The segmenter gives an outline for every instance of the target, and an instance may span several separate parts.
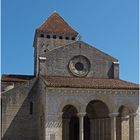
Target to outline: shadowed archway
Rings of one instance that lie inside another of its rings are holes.
[[[77,110],[74,106],[70,105],[66,105],[63,109],[62,124],[62,140],[79,140],[79,118],[77,116]]]
[[[93,101],[92,101],[87,105],[86,112],[87,113],[84,119],[84,140],[101,140],[99,139],[110,140],[111,138],[111,133],[110,122],[110,118],[108,117],[109,111],[109,110],[106,104],[99,100],[95,100]]]

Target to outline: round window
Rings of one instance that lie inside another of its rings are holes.
[[[84,69],[84,65],[80,62],[78,62],[75,64],[75,68],[79,71],[82,71]]]
[[[80,56],[76,56],[71,59],[69,63],[69,68],[73,75],[74,74],[76,76],[82,77],[87,75],[89,71],[90,67],[90,63],[88,59],[84,56],[78,55]]]

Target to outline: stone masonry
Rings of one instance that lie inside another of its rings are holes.
[[[58,13],[54,12],[40,27],[36,29],[33,46],[34,48],[34,75],[2,75],[2,122],[1,126],[2,140],[138,140],[139,134],[139,114],[138,116],[139,108],[139,85],[128,81],[121,80],[119,76],[119,62],[117,59],[78,39],[78,32],[73,29]]]

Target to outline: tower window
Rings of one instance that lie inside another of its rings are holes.
[[[67,40],[69,40],[69,37],[64,38]]]
[[[46,52],[46,50],[43,51]]]
[[[56,35],[53,35],[53,38],[56,39]]]
[[[40,34],[40,37],[44,37],[44,34]]]
[[[61,37],[60,35],[59,39],[63,39],[62,35]]]
[[[47,38],[50,38],[50,35],[47,35]]]
[[[30,102],[30,115],[34,114],[33,113],[33,102]]]
[[[50,35],[47,35],[47,38],[50,38]]]
[[[75,40],[75,37],[72,37],[72,40]]]

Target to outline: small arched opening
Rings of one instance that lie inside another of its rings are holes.
[[[50,39],[50,35],[47,35],[46,38]]]
[[[95,101],[91,101],[87,106],[86,111],[86,115],[84,119],[84,140],[100,140],[98,139],[110,140],[111,138],[111,130],[110,126],[111,126],[110,122],[110,118],[108,117],[109,111],[109,110],[106,104],[99,100],[93,100]]]
[[[43,39],[44,35],[45,34],[40,34],[40,38],[41,36]]]
[[[79,140],[79,119],[77,115],[77,110],[74,106],[70,105],[66,105],[63,109],[62,122],[62,140]]]
[[[116,122],[117,126],[116,127],[118,128],[116,129],[117,131],[117,140],[129,140],[130,138],[130,125],[131,127],[130,118],[130,109],[127,107],[123,105],[121,107],[120,105],[119,111],[118,109],[119,114],[117,118],[117,124]]]

